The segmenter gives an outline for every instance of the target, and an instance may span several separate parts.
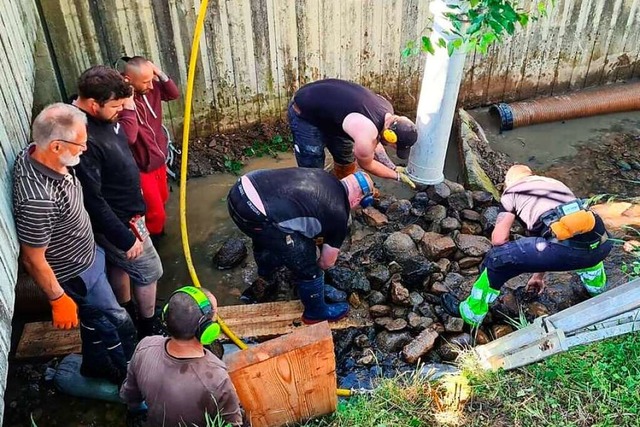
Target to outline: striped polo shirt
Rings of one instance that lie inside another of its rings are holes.
[[[21,244],[33,247],[46,247],[45,257],[59,282],[63,282],[79,275],[91,266],[95,257],[95,243],[90,221],[83,204],[82,187],[72,168],[69,168],[69,174],[63,175],[38,162],[29,155],[36,147],[32,144],[20,153],[15,162],[13,192],[14,214],[18,237]]]

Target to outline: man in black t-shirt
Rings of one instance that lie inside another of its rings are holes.
[[[252,238],[254,255],[258,268],[258,276],[269,277],[279,266],[285,266],[292,271],[304,309],[303,318],[304,323],[314,323],[325,320],[334,321],[348,315],[349,305],[343,302],[328,305],[325,300],[323,271],[335,264],[341,246],[348,233],[350,210],[358,205],[367,206],[373,202],[374,187],[370,177],[361,171],[340,180],[321,169],[297,168],[271,170],[258,170],[242,176],[230,190],[227,200],[231,218],[243,233]],[[316,241],[319,237],[323,240],[320,257],[316,258]]]
[[[396,115],[389,101],[366,88],[355,83],[337,79],[325,79],[305,85],[296,92],[289,106],[288,117],[294,140],[294,149],[298,166],[310,168],[324,168],[324,147],[328,149],[334,159],[334,172],[338,178],[342,178],[356,171],[356,164],[366,171],[379,177],[400,180],[415,189],[414,184],[405,173],[405,168],[396,166],[389,158],[382,144],[393,146],[399,158],[407,160],[411,148],[417,140],[417,130],[415,124],[406,117]]]

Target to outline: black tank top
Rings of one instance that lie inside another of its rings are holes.
[[[393,114],[393,108],[389,101],[366,88],[358,84],[338,79],[325,79],[308,84],[300,88],[294,96],[294,101],[301,112],[300,117],[318,127],[324,132],[334,135],[350,138],[342,129],[342,123],[347,115],[353,113],[359,113],[370,119],[374,124],[380,133],[383,129],[385,113]]]

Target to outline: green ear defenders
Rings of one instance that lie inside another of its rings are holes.
[[[209,345],[220,335],[220,325],[212,318],[213,308],[206,294],[196,287],[192,286],[185,286],[174,291],[169,298],[163,309],[162,313],[163,321],[166,321],[166,313],[168,309],[169,302],[174,295],[178,293],[186,293],[193,299],[201,310],[202,316],[199,320],[195,333],[195,337],[204,345]]]
[[[364,208],[371,206],[374,202],[373,192],[369,185],[363,172],[359,171],[353,174],[354,175],[363,193],[363,197],[360,202],[360,205]]]

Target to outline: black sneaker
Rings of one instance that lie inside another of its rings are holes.
[[[461,302],[451,293],[447,293],[442,295],[442,301],[441,305],[448,314],[455,317],[460,317],[459,307]]]

